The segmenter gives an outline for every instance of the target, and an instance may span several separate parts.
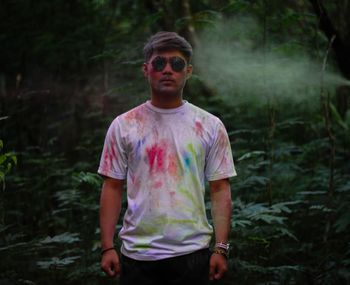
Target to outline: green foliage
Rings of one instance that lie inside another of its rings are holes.
[[[154,31],[169,29],[185,33],[196,31],[197,35],[224,24],[217,34],[217,40],[208,39],[209,54],[203,61],[207,74],[194,65],[195,74],[189,83],[189,100],[220,117],[227,127],[239,176],[231,180],[234,207],[230,240],[233,247],[229,261],[230,271],[223,284],[350,284],[350,181],[350,135],[350,110],[344,116],[338,111],[333,89],[327,90],[330,94],[330,127],[334,141],[335,154],[332,158],[330,137],[326,130],[319,100],[318,66],[310,73],[302,73],[305,67],[322,58],[328,43],[316,28],[318,21],[304,1],[252,1],[248,0],[222,1],[189,1],[192,16],[184,15],[184,8],[177,1],[132,1],[79,0],[75,1],[2,1],[0,6],[2,54],[0,76],[0,112],[9,116],[0,115],[1,137],[5,139],[7,149],[14,149],[16,153],[5,150],[0,139],[0,182],[6,191],[0,191],[0,284],[117,284],[102,274],[99,263],[100,242],[98,220],[99,196],[102,179],[96,173],[105,133],[110,122],[116,115],[143,101],[148,95],[140,70],[143,61],[141,51],[144,40]],[[336,5],[329,3],[331,13],[342,10]],[[222,44],[222,49],[211,49],[218,43]],[[336,24],[343,26],[340,16]],[[206,200],[209,215],[210,202]],[[242,79],[234,81],[238,74]]]
[[[0,138],[0,182],[2,185],[3,190],[5,190],[5,175],[10,172],[13,167],[13,166],[17,165],[17,159],[16,155],[12,152],[9,152],[3,153],[3,149],[4,145],[3,146],[3,142]]]

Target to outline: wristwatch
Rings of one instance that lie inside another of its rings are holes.
[[[215,244],[213,252],[214,253],[223,255],[226,258],[230,257],[229,256],[229,251],[230,245],[229,243],[219,242]]]

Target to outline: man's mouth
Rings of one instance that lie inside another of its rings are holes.
[[[169,82],[173,82],[172,83],[176,81],[170,78],[164,78],[159,81],[167,83]]]

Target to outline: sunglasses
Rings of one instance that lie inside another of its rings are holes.
[[[158,72],[160,72],[164,70],[168,62],[169,62],[171,67],[173,71],[178,72],[180,72],[185,68],[186,64],[185,60],[180,57],[175,56],[168,59],[166,57],[160,56],[158,56],[154,58],[151,63],[154,70]]]

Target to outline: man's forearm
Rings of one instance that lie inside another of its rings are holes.
[[[216,181],[210,183],[212,209],[211,209],[214,227],[215,233],[215,238],[216,242],[227,242],[230,231],[232,208],[231,196],[230,185],[228,179]]]
[[[102,189],[100,201],[100,219],[101,241],[101,245],[102,249],[113,247],[113,242],[115,231],[115,226],[118,221],[120,213],[121,207],[123,186],[122,182],[111,179],[105,179]]]

